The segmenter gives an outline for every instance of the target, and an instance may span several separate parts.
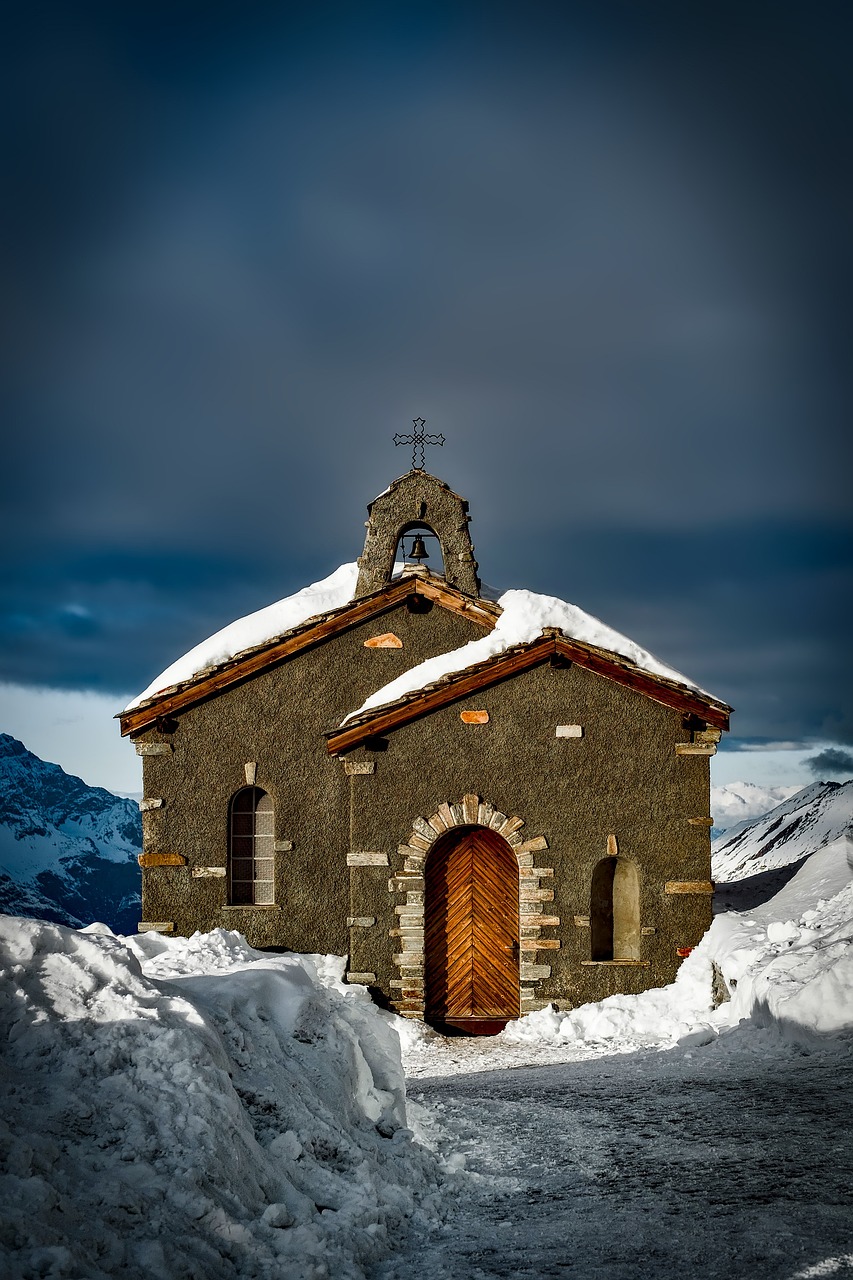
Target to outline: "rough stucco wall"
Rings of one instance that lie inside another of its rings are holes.
[[[478,596],[480,586],[468,527],[467,502],[452,492],[446,484],[424,471],[413,470],[397,480],[370,505],[364,548],[359,561],[359,575],[356,590],[357,598],[380,588],[390,580],[397,543],[404,528],[413,523],[428,525],[438,536],[442,550],[444,575],[447,583],[470,596]],[[430,551],[433,572],[439,571],[434,552]]]
[[[523,838],[545,835],[549,848],[536,854],[537,865],[552,867],[554,902],[544,904],[545,913],[560,916],[561,924],[543,930],[543,936],[560,939],[560,949],[536,953],[536,963],[552,965],[551,977],[541,981],[538,996],[566,1006],[671,982],[678,968],[676,948],[696,944],[711,921],[710,896],[664,894],[665,881],[707,881],[710,876],[709,828],[690,826],[685,819],[710,813],[708,757],[676,756],[673,744],[691,740],[679,713],[573,665],[563,670],[544,665],[388,734],[386,751],[374,754],[361,748],[353,757],[375,760],[376,774],[353,778],[353,847],[388,853],[389,869],[353,867],[351,915],[377,918],[376,926],[351,930],[351,969],[377,974],[377,985],[389,998],[398,972],[391,959],[397,948],[388,936],[401,895],[388,892],[388,877],[404,869],[398,846],[407,840],[415,816],[430,816],[443,801],[459,802],[465,792],[475,793],[506,813],[524,818]],[[592,869],[607,853],[607,835],[616,835],[619,855],[637,861],[641,890],[641,925],[657,931],[641,939],[641,957],[650,967],[584,966],[579,962],[590,958],[590,930],[574,924],[574,916],[589,916]],[[459,720],[462,709],[486,709],[491,716],[487,725],[465,725]],[[583,738],[556,738],[557,724],[581,724]]]
[[[346,954],[350,882],[346,859],[350,848],[349,799],[350,780],[341,761],[327,755],[324,733],[361,704],[368,693],[420,661],[485,634],[481,627],[438,606],[421,615],[401,606],[329,640],[179,715],[176,732],[167,736],[152,729],[139,736],[141,742],[170,741],[171,754],[144,756],[144,795],[163,799],[163,807],[143,814],[143,851],[181,853],[189,866],[146,868],[143,873],[143,919],[173,923],[179,935],[219,927],[240,929],[254,946]],[[275,800],[275,840],[292,841],[293,850],[276,852],[274,907],[226,907],[226,878],[192,878],[192,867],[226,867],[228,806],[233,793],[245,785],[244,763],[257,763],[256,783]],[[392,631],[403,641],[402,649],[365,649],[366,638]]]

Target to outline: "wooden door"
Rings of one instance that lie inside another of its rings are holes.
[[[426,866],[425,928],[426,1019],[433,1024],[447,1024],[474,1032],[498,1031],[505,1022],[519,1016],[519,880],[517,862],[507,841],[488,828],[475,827],[449,832],[434,845]]]

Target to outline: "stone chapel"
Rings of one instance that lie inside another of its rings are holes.
[[[141,929],[186,935],[219,927],[240,930],[254,947],[347,955],[347,981],[365,985],[383,1006],[441,1028],[484,1034],[551,1002],[562,1010],[611,995],[667,984],[711,922],[709,763],[732,710],[571,604],[515,591],[496,602],[483,594],[470,535],[468,503],[422,467],[413,467],[371,503],[360,560],[297,596],[232,625],[161,677],[120,715],[122,733],[133,738],[144,769]]]

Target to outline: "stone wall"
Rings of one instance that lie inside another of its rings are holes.
[[[710,922],[709,755],[676,753],[676,745],[692,741],[679,713],[574,665],[561,669],[542,666],[388,733],[377,752],[361,748],[349,755],[351,774],[350,916],[350,972],[376,989],[403,1012],[417,1013],[421,957],[400,943],[403,918],[416,941],[429,848],[440,824],[509,824],[507,839],[526,856],[520,868],[521,914],[524,920],[522,981],[526,1008],[551,999],[565,1008],[617,992],[634,992],[671,982],[680,963],[678,952],[697,943]],[[590,891],[595,864],[610,855],[636,862],[640,882],[642,935],[639,959],[593,963],[590,953]]]
[[[418,662],[484,634],[483,628],[435,604],[426,612],[410,612],[404,605],[334,637],[178,715],[173,733],[151,728],[135,739],[144,767],[143,836],[143,916],[146,923],[184,935],[221,926],[242,931],[253,945],[342,954],[348,951],[350,816],[349,763],[328,756],[324,735],[378,687]],[[269,907],[227,906],[227,808],[234,793],[249,782],[270,793],[275,805],[275,904]],[[372,647],[364,642],[393,633],[400,645]]]

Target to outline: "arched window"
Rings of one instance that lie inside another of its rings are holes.
[[[233,904],[271,904],[274,900],[274,812],[272,798],[259,787],[247,787],[238,792],[232,799],[229,818],[229,901]]]
[[[598,863],[593,873],[590,905],[591,959],[599,960],[640,959],[640,910],[639,877],[636,864],[628,859],[610,856]]]

